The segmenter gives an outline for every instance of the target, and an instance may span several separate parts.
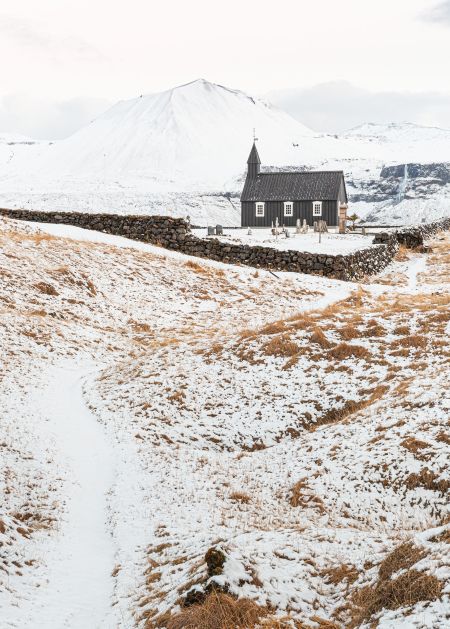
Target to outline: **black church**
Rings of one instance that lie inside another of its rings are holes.
[[[278,220],[279,225],[294,226],[305,219],[308,225],[312,227],[315,221],[323,220],[331,227],[339,226],[339,220],[345,220],[348,201],[343,171],[316,171],[260,172],[261,160],[254,142],[247,162],[248,168],[245,183],[241,196],[241,226],[246,227],[270,227]]]

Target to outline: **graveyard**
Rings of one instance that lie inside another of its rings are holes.
[[[234,244],[243,244],[253,246],[271,247],[280,250],[290,250],[302,252],[322,253],[332,255],[351,253],[372,246],[374,234],[365,235],[360,232],[348,232],[344,234],[339,234],[337,229],[328,227],[324,232],[314,231],[313,227],[301,228],[292,227],[288,228],[281,227],[265,228],[222,228],[218,226],[210,229],[201,228],[192,230],[197,237],[204,238],[216,238],[223,242]]]

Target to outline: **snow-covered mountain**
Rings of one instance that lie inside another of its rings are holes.
[[[210,83],[202,79],[161,93],[120,102],[90,124],[66,140],[59,143],[49,155],[49,162],[59,174],[95,175],[117,177],[123,176],[157,180],[165,188],[184,189],[203,182],[208,188],[221,185],[241,170],[247,156],[255,127],[260,136],[262,149],[274,159],[298,163],[300,155],[294,151],[293,144],[313,135],[311,131],[283,112],[262,101],[253,98],[241,92]]]
[[[264,101],[241,92],[200,79],[167,91],[118,103],[87,126],[63,141],[32,144],[28,139],[0,138],[0,205],[32,207],[46,209],[189,215],[195,224],[215,222],[238,225],[240,218],[238,200],[254,130],[258,137],[258,148],[265,167],[341,168],[346,172],[352,207],[358,214],[377,220],[402,222],[420,220],[422,216],[437,217],[450,212],[449,191],[450,131],[407,124],[380,125],[368,123],[339,135],[315,133],[287,114]]]

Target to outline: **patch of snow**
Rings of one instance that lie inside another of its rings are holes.
[[[254,246],[258,245],[283,250],[291,250],[305,252],[323,253],[331,255],[346,254],[372,246],[373,236],[363,236],[359,234],[338,234],[330,232],[321,234],[321,240],[319,244],[319,234],[311,231],[306,234],[297,234],[293,228],[289,229],[290,237],[286,238],[284,234],[273,236],[270,229],[253,229],[250,236],[247,229],[224,230],[224,236],[213,236],[224,242]],[[198,228],[192,232],[199,237],[205,237],[207,232]]]
[[[28,403],[40,419],[40,426],[54,445],[61,467],[67,470],[65,489],[66,511],[52,544],[48,540],[41,550],[40,587],[29,591],[17,606],[2,612],[2,622],[4,627],[44,627],[48,629],[60,629],[64,627],[72,629],[95,629],[112,625],[111,606],[114,586],[111,574],[115,564],[115,547],[108,520],[107,496],[114,480],[114,457],[113,450],[96,419],[87,408],[82,396],[82,380],[84,369],[66,367],[52,369],[42,375],[45,386],[30,390]]]

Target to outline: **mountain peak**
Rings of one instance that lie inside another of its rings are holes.
[[[314,136],[310,130],[284,112],[243,92],[199,78],[190,82],[159,93],[118,103],[86,127],[62,142],[53,152],[52,164],[46,165],[46,170],[83,177],[87,173],[116,180],[126,176],[152,181],[165,182],[173,188],[184,189],[188,186],[221,188],[224,183],[241,174],[245,169],[249,145],[256,129],[262,158],[267,164],[298,165],[305,156],[295,147],[303,146],[303,138]]]

